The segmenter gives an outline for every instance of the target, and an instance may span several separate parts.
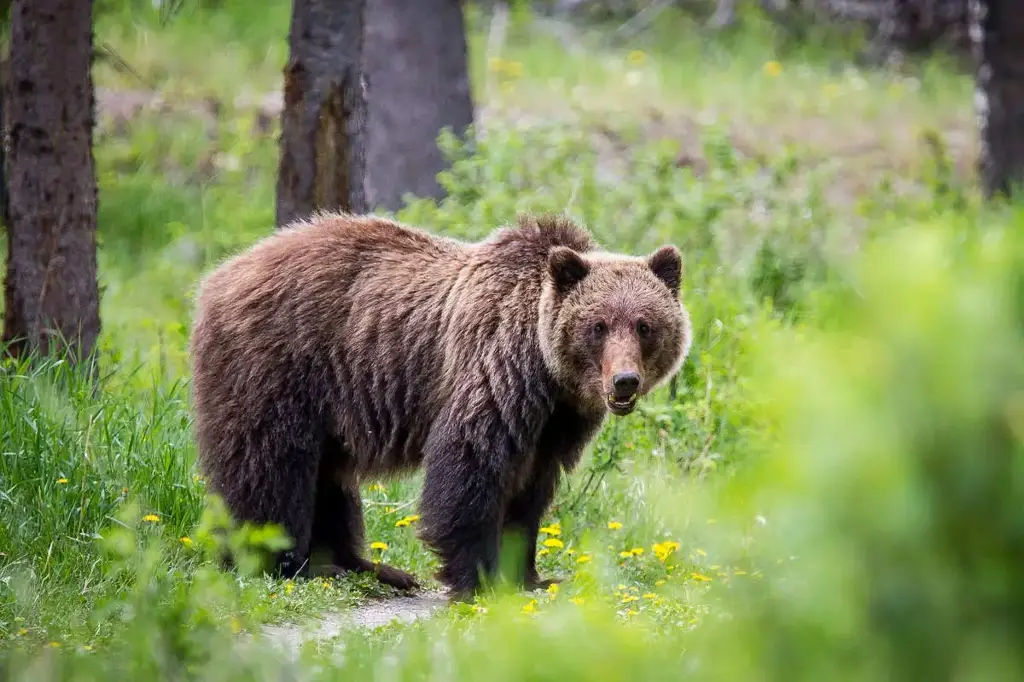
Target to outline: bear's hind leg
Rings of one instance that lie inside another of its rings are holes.
[[[222,433],[218,442],[220,459],[214,460],[216,465],[203,467],[209,479],[210,491],[220,495],[236,523],[250,522],[257,525],[278,524],[294,543],[291,548],[273,556],[271,570],[286,578],[304,577],[308,570],[308,552],[313,519],[319,449],[304,438],[283,441],[275,432],[258,430],[254,433],[236,434]],[[224,568],[231,568],[235,562],[228,556]]]
[[[322,547],[328,550],[333,565],[327,571],[338,574],[350,571],[374,573],[379,581],[400,590],[410,590],[420,586],[413,575],[391,566],[370,561],[361,555],[364,542],[364,522],[358,485],[353,479],[338,476],[341,469],[331,464],[340,463],[341,446],[332,440],[327,447],[333,452],[325,452],[324,464],[319,477],[311,543],[314,549]]]

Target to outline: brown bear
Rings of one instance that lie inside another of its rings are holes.
[[[201,468],[236,520],[280,524],[295,542],[291,550],[276,557],[276,569],[287,576],[306,575],[313,550],[329,552],[328,572],[374,571],[382,582],[403,589],[418,584],[409,573],[364,559],[359,481],[424,468],[421,539],[441,557],[439,576],[457,599],[473,594],[497,569],[500,535],[511,530],[525,535],[527,550],[520,567],[528,587],[543,586],[535,567],[537,530],[563,470],[570,472],[607,414],[628,415],[646,393],[676,372],[688,354],[692,337],[689,315],[679,299],[682,265],[677,247],[665,245],[646,258],[601,252],[588,232],[564,217],[524,217],[481,242],[469,244],[437,236],[379,217],[320,213],[282,229],[220,265],[200,284],[191,341],[193,407]]]

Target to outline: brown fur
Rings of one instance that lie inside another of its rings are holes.
[[[219,266],[201,285],[191,340],[194,409],[200,461],[212,487],[239,520],[281,523],[296,544],[277,564],[288,576],[304,571],[312,550],[326,547],[336,570],[374,570],[383,582],[404,588],[416,585],[410,574],[362,558],[363,528],[358,487],[360,480],[425,468],[421,537],[443,560],[440,576],[459,596],[471,593],[495,570],[501,531],[517,529],[525,533],[529,550],[523,565],[529,585],[541,584],[535,569],[537,527],[553,496],[562,470],[572,470],[618,394],[615,413],[627,414],[641,397],[676,371],[690,350],[690,322],[678,299],[681,270],[678,250],[665,246],[648,259],[600,253],[588,232],[561,217],[526,217],[477,244],[465,244],[375,217],[321,214],[280,231]],[[635,390],[618,391],[612,378],[635,376]]]

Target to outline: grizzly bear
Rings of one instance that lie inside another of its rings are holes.
[[[682,265],[678,248],[665,245],[644,258],[602,252],[587,231],[564,217],[524,217],[475,244],[444,238],[379,217],[320,213],[284,228],[217,267],[200,285],[190,343],[193,403],[200,467],[237,521],[280,524],[293,540],[292,549],[275,557],[275,569],[286,576],[307,575],[314,550],[328,553],[327,572],[372,571],[384,583],[404,590],[418,585],[412,574],[364,558],[360,481],[425,468],[420,504],[422,541],[442,560],[439,576],[457,600],[471,595],[496,572],[500,537],[508,530],[525,535],[527,551],[518,568],[528,588],[546,586],[535,570],[537,531],[563,471],[571,471],[607,414],[630,415],[640,398],[680,369],[691,346],[690,316],[679,299]]]

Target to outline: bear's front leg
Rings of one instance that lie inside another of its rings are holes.
[[[515,441],[497,416],[483,416],[473,420],[439,420],[428,439],[425,455],[425,477],[420,505],[423,518],[420,538],[440,556],[443,566],[437,577],[450,587],[453,600],[469,600],[484,581],[493,578],[497,570],[503,512],[510,480],[509,472],[516,462],[521,460]]]
[[[504,519],[505,529],[522,533],[525,542],[522,568],[524,585],[528,590],[545,589],[552,583],[560,581],[556,579],[540,579],[536,568],[537,542],[541,520],[551,503],[557,487],[560,471],[560,463],[556,460],[544,456],[547,452],[538,453],[531,478],[523,489],[510,500]]]

